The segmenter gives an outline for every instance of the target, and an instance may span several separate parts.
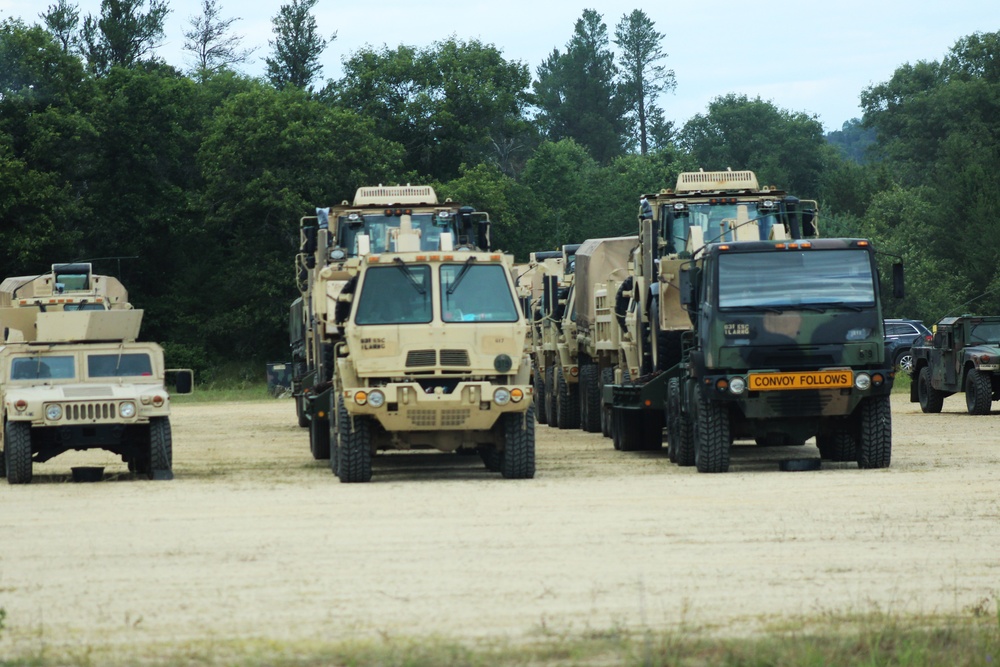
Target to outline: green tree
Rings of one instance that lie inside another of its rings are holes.
[[[291,3],[281,5],[278,14],[272,18],[274,40],[269,42],[273,50],[273,55],[265,59],[268,78],[277,89],[289,86],[306,90],[322,69],[318,59],[329,43],[336,39],[336,32],[328,41],[320,36],[315,18],[311,12],[318,0],[292,0]]]
[[[402,150],[374,135],[372,122],[350,111],[329,107],[296,88],[275,89],[258,85],[225,101],[208,123],[198,154],[198,164],[205,181],[200,208],[204,217],[203,233],[195,238],[191,252],[200,255],[187,279],[203,301],[192,324],[191,343],[224,358],[264,360],[287,352],[287,307],[296,294],[291,261],[298,249],[298,219],[317,207],[349,198],[358,186],[398,179]]]
[[[54,35],[62,46],[64,52],[69,52],[76,49],[79,44],[78,28],[79,22],[79,10],[77,5],[72,4],[67,0],[57,0],[56,4],[49,6],[46,12],[39,14],[48,30]]]
[[[659,63],[668,56],[662,49],[663,34],[656,31],[653,22],[642,10],[636,9],[630,14],[623,15],[615,30],[615,43],[621,51],[621,83],[619,89],[635,125],[641,155],[647,155],[650,145],[651,122],[662,134],[663,114],[656,106],[658,96],[677,87],[674,72]]]
[[[216,0],[202,0],[201,8],[202,12],[200,16],[192,16],[189,21],[190,28],[184,32],[185,39],[184,48],[194,56],[194,72],[202,80],[213,73],[228,67],[246,62],[255,49],[244,49],[240,47],[243,37],[230,32],[233,25],[239,18],[221,18],[221,7]]]
[[[474,40],[467,42],[451,38],[425,49],[402,46],[392,49],[360,49],[344,63],[345,76],[326,92],[341,106],[352,109],[374,119],[379,135],[406,147],[406,169],[443,180],[457,178],[462,163],[474,164],[485,161],[495,164],[508,173],[516,172],[520,161],[534,142],[530,124],[525,117],[530,79],[526,65],[505,60],[497,48]]]
[[[626,99],[619,91],[616,82],[618,71],[609,44],[606,26],[600,14],[587,8],[575,23],[574,32],[563,54],[557,48],[538,68],[534,90],[540,111],[538,121],[549,140],[556,141],[568,138],[585,147],[598,162],[605,164],[624,151],[627,124],[625,119]]]
[[[762,184],[774,184],[800,197],[816,197],[819,190],[819,179],[822,171],[825,145],[821,124],[814,116],[786,111],[758,98],[751,100],[743,95],[732,94],[712,100],[705,115],[697,114],[686,123],[679,135],[680,143],[692,156],[697,164],[707,170],[732,169],[749,169],[755,172]]]
[[[159,45],[159,41],[164,35],[164,22],[169,11],[166,0],[102,0],[99,17],[88,14],[84,20],[82,32],[83,47],[91,70],[104,76],[113,66],[133,67],[140,63]],[[148,11],[141,11],[148,1]]]

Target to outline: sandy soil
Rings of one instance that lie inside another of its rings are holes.
[[[37,653],[40,647],[120,644],[132,646],[251,637],[284,640],[333,640],[361,635],[529,638],[545,632],[580,632],[621,626],[663,628],[689,623],[739,633],[781,618],[839,612],[966,613],[995,599],[1000,585],[999,417],[966,415],[962,396],[949,398],[941,415],[923,415],[902,396],[895,396],[893,466],[883,471],[860,471],[852,464],[825,464],[820,472],[778,472],[780,458],[818,456],[815,447],[766,449],[737,446],[728,475],[701,475],[669,464],[664,453],[622,453],[598,435],[538,427],[536,479],[510,482],[484,470],[477,456],[398,452],[378,457],[371,485],[340,485],[324,463],[310,460],[306,430],[296,427],[291,401],[178,406],[173,414],[176,479],[166,482],[135,480],[115,457],[95,452],[67,454],[35,467],[36,483],[20,488],[0,483],[0,607],[7,611],[0,656]],[[70,465],[107,465],[103,483],[68,483]]]

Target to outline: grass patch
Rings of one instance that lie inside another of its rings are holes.
[[[909,374],[901,371],[897,371],[894,380],[892,394],[909,394],[912,381]]]
[[[284,642],[261,640],[208,640],[178,645],[78,646],[61,651],[50,644],[36,654],[12,659],[0,659],[0,665],[143,665],[223,665],[291,667],[377,665],[385,667],[409,667],[611,665],[646,667],[677,667],[720,665],[729,667],[841,665],[958,666],[992,664],[1000,655],[1000,627],[992,613],[966,615],[960,618],[902,618],[879,613],[850,616],[825,615],[808,619],[783,619],[778,627],[746,637],[719,637],[708,631],[689,628],[660,632],[616,627],[608,631],[571,634],[548,633],[527,643],[503,639],[458,641],[440,637],[407,638],[384,635],[377,638],[330,643],[316,641]]]
[[[184,395],[171,394],[170,402],[176,405],[238,401],[277,400],[268,391],[266,383],[247,383],[232,384],[209,384],[196,386],[193,393]]]

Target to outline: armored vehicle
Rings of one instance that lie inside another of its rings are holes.
[[[478,451],[487,467],[513,479],[534,476],[534,413],[529,360],[524,348],[529,326],[519,304],[509,257],[489,250],[488,216],[453,203],[416,205],[412,203],[399,211],[398,224],[386,245],[374,244],[364,232],[356,236],[356,255],[317,275],[312,295],[325,295],[325,304],[315,306],[317,350],[328,350],[329,366],[321,356],[317,367],[330,378],[307,392],[306,414],[314,423],[325,418],[331,470],[344,482],[368,482],[372,475],[371,457],[379,450],[431,448],[447,452]],[[391,204],[384,202],[372,215],[381,217]],[[365,218],[365,210],[342,213]],[[385,197],[399,196],[388,188]]]
[[[143,311],[130,308],[124,288],[112,277],[93,275],[90,264],[60,264],[43,276],[6,279],[0,287],[4,305],[0,310],[4,339],[0,352],[0,390],[3,416],[2,443],[4,466],[0,466],[12,485],[31,482],[34,462],[44,462],[66,451],[100,448],[120,455],[132,471],[151,477],[170,478],[172,469],[172,441],[162,348],[153,342],[136,342]],[[190,374],[177,387],[183,392],[191,391]]]
[[[602,385],[602,411],[610,413],[611,433],[616,448],[628,450],[661,448],[667,383],[670,376],[678,376],[684,338],[693,327],[687,311],[681,303],[678,278],[681,268],[694,258],[706,243],[816,238],[818,234],[818,212],[815,201],[801,200],[773,186],[760,186],[753,171],[681,172],[674,188],[641,197],[639,215],[639,247],[630,260],[629,275],[619,288],[618,298],[621,329],[620,365],[613,384]]]
[[[964,315],[959,317],[947,317],[937,323],[932,341],[919,342],[911,349],[914,361],[910,396],[911,402],[918,402],[924,413],[939,413],[947,396],[964,391],[968,413],[975,415],[989,414],[993,401],[1000,399],[1000,316],[980,316]]]
[[[330,390],[334,371],[333,349],[344,337],[331,309],[336,304],[339,293],[356,272],[358,262],[351,262],[361,255],[396,251],[402,218],[406,216],[422,250],[440,250],[443,234],[453,248],[467,250],[488,244],[488,216],[451,201],[439,202],[433,188],[426,186],[383,186],[360,187],[351,202],[344,200],[337,206],[317,208],[316,215],[300,219],[300,248],[295,259],[295,274],[300,295],[289,308],[289,330],[293,364],[292,389],[299,426],[310,428],[310,449],[315,459],[328,459],[330,452],[330,425],[329,400],[315,401],[317,395]]]
[[[696,464],[699,472],[726,472],[733,439],[748,438],[764,444],[800,445],[814,435],[822,457],[834,460],[856,460],[860,468],[888,467],[891,457],[891,417],[889,396],[894,379],[892,362],[885,359],[879,281],[872,246],[864,239],[819,239],[795,242],[755,241],[707,244],[700,261],[680,274],[682,303],[689,309],[695,330],[686,338],[678,374],[669,376],[667,395],[667,428],[671,458],[682,464]],[[894,271],[894,292],[901,297],[903,275]]]

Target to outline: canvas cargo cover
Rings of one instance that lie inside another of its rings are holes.
[[[632,250],[638,245],[638,236],[612,237],[585,241],[576,252],[575,261],[575,278],[577,325],[582,331],[589,331],[595,322],[594,290],[595,284],[606,283],[614,272],[617,280],[624,280],[627,275],[628,260]]]

